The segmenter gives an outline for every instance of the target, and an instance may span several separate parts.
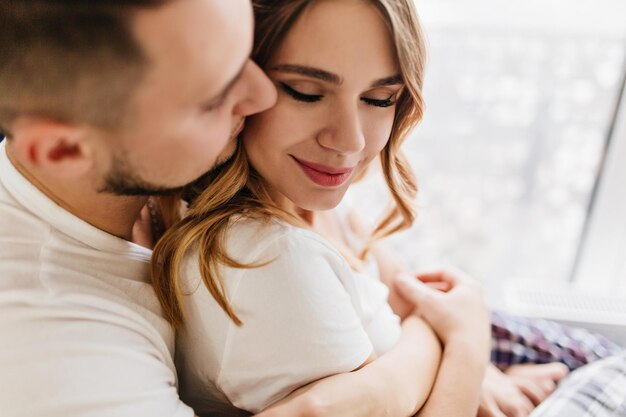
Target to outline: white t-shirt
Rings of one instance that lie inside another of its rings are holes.
[[[5,417],[149,417],[193,416],[192,410],[181,402],[177,394],[177,380],[172,358],[175,333],[162,316],[160,306],[149,281],[150,251],[109,234],[90,225],[58,206],[22,176],[8,160],[3,142],[0,146],[0,416]]]
[[[239,218],[229,230],[225,247],[232,258],[247,264],[267,264],[250,269],[222,268],[222,277],[228,299],[243,324],[240,328],[225,314],[209,293],[200,277],[197,251],[189,254],[182,270],[184,278],[187,319],[185,329],[177,337],[177,364],[181,381],[181,397],[201,415],[235,415],[231,403],[243,410],[258,412],[302,386],[326,376],[351,371],[360,366],[373,352],[382,353],[394,345],[400,334],[399,320],[387,303],[387,288],[375,278],[354,273],[336,249],[314,232],[292,226],[279,220],[263,221]]]

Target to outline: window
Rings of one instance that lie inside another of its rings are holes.
[[[416,270],[443,264],[457,265],[483,281],[492,302],[496,305],[501,283],[512,276],[564,283],[571,277],[624,75],[626,58],[626,3],[615,1],[579,1],[415,0],[429,40],[429,60],[425,87],[426,113],[422,124],[407,141],[404,149],[418,175],[420,186],[418,222],[411,230],[391,239],[390,243]],[[374,216],[380,209],[385,186],[379,180],[369,179],[353,191]]]

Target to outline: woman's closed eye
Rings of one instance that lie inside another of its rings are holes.
[[[364,97],[361,98],[362,101],[369,105],[379,107],[390,107],[396,104],[396,99],[395,94],[394,94],[389,97],[385,99],[376,99]]]
[[[320,94],[312,94],[304,93],[284,82],[279,82],[278,84],[281,89],[290,96],[297,101],[308,103],[313,103],[321,101],[324,95]],[[383,108],[390,107],[396,104],[396,92],[388,97],[383,99],[377,99],[369,97],[361,97],[361,101],[371,106],[379,107]]]
[[[320,101],[323,97],[323,95],[315,94],[309,94],[303,93],[295,89],[287,84],[283,82],[278,82],[281,89],[297,101],[305,102],[308,103],[312,103]]]

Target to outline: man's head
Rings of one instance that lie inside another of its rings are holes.
[[[0,42],[0,130],[8,134],[14,154],[20,163],[45,175],[61,178],[88,177],[95,188],[120,194],[145,194],[162,192],[179,187],[201,176],[229,154],[233,135],[246,115],[260,111],[272,105],[275,99],[274,88],[266,77],[248,58],[252,44],[252,11],[248,0],[116,0],[101,2],[82,0],[32,0],[20,3],[1,0]]]

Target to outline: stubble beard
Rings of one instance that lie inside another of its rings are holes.
[[[112,160],[111,167],[105,177],[104,184],[98,191],[102,193],[107,193],[119,196],[164,196],[181,193],[189,186],[193,184],[202,183],[204,179],[211,176],[230,160],[233,157],[234,153],[217,161],[212,168],[198,177],[181,186],[170,187],[162,186],[143,180],[132,168],[130,164],[125,158],[115,155]]]

